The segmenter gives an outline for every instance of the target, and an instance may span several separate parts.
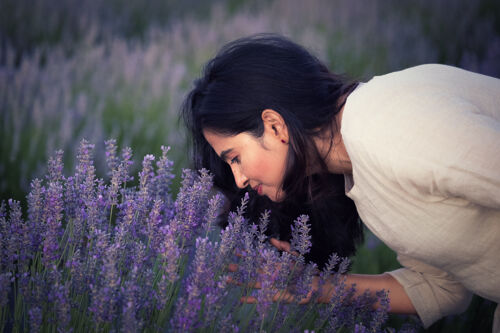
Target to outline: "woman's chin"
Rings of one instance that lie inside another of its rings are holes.
[[[274,193],[271,195],[263,194],[266,196],[272,201],[275,202],[282,202],[284,199],[284,194],[281,190],[280,192]]]

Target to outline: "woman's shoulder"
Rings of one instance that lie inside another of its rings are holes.
[[[500,101],[500,80],[447,65],[433,64],[426,64],[379,76],[375,76],[367,82],[361,84],[348,96],[344,109],[341,128],[343,137],[370,138],[377,138],[382,139],[388,135],[391,140],[393,135],[406,136],[414,131],[424,134],[427,129],[436,128],[432,124],[446,125],[449,120],[465,118],[479,114],[484,115],[500,121],[500,112],[498,108]]]
[[[461,141],[471,127],[481,127],[486,119],[491,119],[488,124],[495,123],[500,124],[500,113],[498,107],[500,100],[500,80],[469,72],[446,65],[429,64],[423,65],[376,77],[361,85],[348,96],[344,109],[341,127],[341,134],[350,157],[362,154],[362,159],[386,165],[393,165],[395,159],[402,160],[441,161],[445,160],[452,161],[468,150],[472,144],[481,139],[481,133],[466,142]]]

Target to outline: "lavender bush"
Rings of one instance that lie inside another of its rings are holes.
[[[58,151],[49,161],[45,180],[34,179],[27,200],[27,219],[23,218],[21,203],[14,200],[2,201],[0,211],[0,331],[26,332],[151,331],[189,332],[196,331],[230,332],[237,331],[339,331],[380,332],[386,319],[389,305],[386,292],[380,291],[375,298],[368,293],[356,297],[354,287],[346,286],[343,276],[348,266],[348,260],[333,256],[323,272],[319,272],[314,264],[305,262],[303,257],[310,249],[308,216],[301,216],[294,222],[292,248],[297,255],[277,252],[266,240],[265,233],[270,214],[264,211],[257,226],[244,218],[248,196],[244,197],[238,210],[229,214],[229,226],[219,234],[214,226],[224,200],[212,187],[212,176],[205,170],[183,170],[181,190],[174,201],[170,190],[173,164],[167,157],[168,148],[162,147],[162,155],[158,160],[152,155],[145,155],[135,187],[129,174],[132,157],[130,148],[124,148],[119,156],[115,140],[106,141],[106,160],[109,167],[108,181],[97,177],[92,155],[95,146],[84,140],[79,145],[75,173],[69,177],[63,174],[63,151]],[[320,287],[326,278],[333,280],[335,292],[329,304],[316,304],[316,293],[309,293],[312,279],[318,279]],[[256,297],[257,304],[241,303],[241,297]],[[289,297],[274,299],[278,290],[287,291]],[[239,269],[227,270],[228,264],[239,264]],[[298,305],[306,297],[312,298],[307,305]],[[382,306],[373,311],[373,304],[378,301]],[[260,289],[251,288],[258,281]]]

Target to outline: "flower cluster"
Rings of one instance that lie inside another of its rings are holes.
[[[305,262],[304,256],[310,249],[308,217],[300,216],[294,223],[292,245],[293,253],[280,253],[267,242],[265,234],[270,212],[264,212],[257,226],[244,218],[248,197],[244,197],[237,211],[229,214],[229,225],[218,234],[215,221],[220,214],[224,198],[212,188],[212,176],[205,170],[184,170],[182,184],[176,199],[172,199],[171,186],[173,164],[167,157],[168,148],[162,147],[163,154],[156,163],[154,155],[146,155],[135,186],[129,174],[131,149],[123,149],[119,158],[115,140],[105,142],[109,181],[97,178],[92,156],[94,146],[84,139],[80,144],[74,176],[63,175],[63,151],[58,151],[50,160],[45,180],[33,180],[28,198],[28,217],[23,220],[21,202],[10,200],[0,205],[0,330],[21,332],[54,331],[116,331],[133,332],[146,330],[184,332],[199,330],[226,331],[272,331],[280,328],[289,331],[350,329],[380,331],[385,320],[388,304],[387,294],[382,291],[375,297],[366,294],[360,297],[354,297],[354,288],[345,286],[343,276],[348,263],[334,256],[324,272],[319,272],[314,264]],[[310,287],[314,278],[335,280],[336,292],[329,304],[317,304]],[[307,297],[311,300],[306,306],[298,303]],[[256,301],[249,304],[240,301],[242,297]],[[372,306],[377,300],[382,306],[375,311]],[[227,269],[236,265],[239,269]],[[340,266],[337,272],[331,269]]]

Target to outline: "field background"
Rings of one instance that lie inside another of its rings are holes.
[[[192,0],[106,0],[1,0],[0,5],[0,200],[24,198],[34,177],[40,177],[46,172],[46,160],[57,149],[63,149],[66,169],[73,169],[78,144],[83,137],[96,144],[96,156],[104,156],[104,139],[116,138],[120,146],[130,146],[134,151],[136,172],[143,156],[148,153],[160,155],[160,145],[172,146],[170,156],[175,162],[177,175],[188,164],[185,136],[178,115],[179,107],[194,78],[198,76],[203,65],[221,45],[236,38],[259,32],[275,32],[283,34],[304,45],[326,62],[333,71],[347,74],[359,80],[368,80],[373,76],[415,65],[434,62],[453,65],[500,78],[500,2],[495,0],[445,0],[427,1],[269,0],[253,1],[231,0],[196,1]],[[428,332],[490,332],[494,305],[476,296],[468,311],[463,315],[446,318],[433,325]],[[395,255],[368,232],[366,242],[354,259],[354,272],[378,273],[398,267]],[[402,319],[393,315],[390,324],[397,326]],[[97,160],[97,170],[104,170],[105,160]]]

